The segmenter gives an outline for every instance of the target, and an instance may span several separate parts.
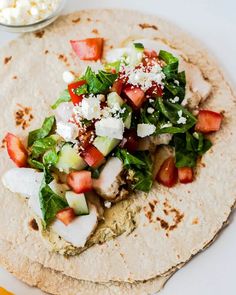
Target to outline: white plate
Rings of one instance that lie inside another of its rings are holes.
[[[135,9],[149,13],[156,14],[170,20],[189,32],[194,36],[203,41],[220,62],[232,82],[236,87],[236,19],[235,15],[236,7],[236,0],[180,0],[176,1],[172,0],[121,0],[117,1],[105,0],[89,0],[85,1],[71,0],[68,3],[67,11],[72,11],[87,8],[124,8]],[[231,224],[223,233],[217,241],[206,251],[196,257],[175,275],[168,283],[160,295],[221,295],[225,294],[230,295],[236,294],[235,274],[236,256],[236,237],[235,232],[236,226],[235,213]],[[18,281],[5,271],[0,269],[0,286],[7,288],[17,295],[41,295],[44,293],[28,287]],[[0,36],[1,44],[17,36],[0,32]]]

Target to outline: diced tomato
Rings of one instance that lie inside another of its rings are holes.
[[[217,131],[220,129],[223,116],[219,113],[208,110],[200,110],[198,115],[198,119],[196,124],[195,126],[195,130],[199,132],[206,133]]]
[[[68,225],[75,219],[76,215],[73,209],[71,208],[66,208],[61,210],[56,214],[56,218],[62,222],[66,225]]]
[[[89,39],[82,40],[70,41],[71,44],[73,49],[80,59],[83,60],[97,61],[97,60],[101,59],[103,51],[103,47],[104,39],[102,38],[87,38]]]
[[[91,144],[91,141],[94,136],[94,131],[92,130],[85,130],[81,128],[81,132],[79,132],[79,136],[78,136],[80,143],[83,148],[84,149],[88,148]]]
[[[92,178],[91,173],[92,172],[83,170],[84,171],[75,171],[68,174],[67,179],[67,183],[72,189],[75,193],[84,193],[92,190]]]
[[[82,86],[87,83],[85,80],[81,80],[81,81],[76,82],[68,85],[68,90],[72,101],[74,105],[79,104],[82,100],[83,96],[81,95],[77,95],[75,92],[76,89]]]
[[[143,90],[136,86],[128,85],[123,90],[126,95],[130,100],[135,108],[138,109],[140,108],[145,100],[145,94]]]
[[[121,94],[123,86],[123,81],[119,79],[117,80],[116,80],[111,88],[111,92],[115,92],[119,95]]]
[[[156,180],[160,183],[167,187],[172,187],[177,183],[178,177],[178,171],[175,165],[174,157],[172,156],[171,156],[165,160],[161,166],[159,171],[156,177]]]
[[[183,168],[178,168],[178,177],[180,182],[185,184],[193,182],[193,169],[189,167],[181,167]]]
[[[144,51],[144,56],[148,58],[157,58],[158,56],[157,52],[153,50],[150,51],[146,49]]]
[[[121,147],[127,149],[127,151],[132,153],[136,151],[138,148],[139,143],[138,140],[137,133],[135,129],[130,129],[125,131],[123,139],[120,144]]]
[[[85,151],[83,152],[82,156],[84,160],[89,166],[94,168],[98,167],[103,163],[105,159],[103,155],[95,146],[91,145],[92,146],[87,147]]]
[[[27,165],[28,154],[26,148],[18,137],[10,133],[8,133],[5,138],[7,147],[7,149],[9,156],[14,163],[19,167],[26,167]]]
[[[146,96],[149,97],[159,97],[163,96],[163,91],[161,87],[161,86],[156,83],[153,83],[153,86],[146,91]]]

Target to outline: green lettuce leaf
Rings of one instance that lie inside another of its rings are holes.
[[[31,152],[32,158],[37,158],[41,156],[49,150],[55,148],[56,144],[57,144],[56,140],[51,137],[47,137],[39,140],[36,140],[33,144],[31,148]]]
[[[58,100],[50,107],[54,110],[62,103],[66,102],[70,102],[71,100],[71,98],[68,90],[67,89],[65,90],[60,94]]]
[[[28,138],[28,145],[29,147],[33,145],[33,143],[37,140],[42,139],[48,136],[52,130],[54,126],[55,122],[55,117],[53,116],[46,118],[41,128],[30,132]]]

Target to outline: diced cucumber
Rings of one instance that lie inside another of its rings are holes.
[[[99,137],[96,137],[93,143],[94,146],[105,156],[106,156],[119,144],[120,140],[116,139],[107,137],[97,136]]]
[[[70,143],[66,143],[62,148],[60,152],[59,153],[59,158],[57,163],[56,166],[59,170],[64,172],[67,173],[72,169],[75,170],[82,170],[87,166],[85,162],[80,156]]]
[[[74,209],[76,215],[88,215],[89,213],[89,209],[87,203],[86,198],[84,194],[77,194],[71,191],[67,191],[65,195],[67,201],[70,207],[70,208]]]
[[[109,107],[112,107],[117,104],[121,107],[124,103],[124,101],[116,92],[112,92],[108,94],[107,99],[107,103]]]
[[[134,66],[139,64],[142,61],[144,48],[141,43],[134,43],[130,54],[130,64]]]
[[[130,129],[131,125],[132,117],[132,112],[130,112],[124,122],[124,124],[125,128]]]

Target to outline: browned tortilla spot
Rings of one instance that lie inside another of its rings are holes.
[[[44,30],[40,30],[42,31],[38,31],[34,33],[36,38],[42,38],[44,36],[45,32]]]
[[[33,230],[38,231],[39,229],[38,225],[35,219],[32,219],[29,223],[29,227]]]
[[[31,112],[32,112],[32,108],[30,107],[25,107],[19,104],[16,105],[20,108],[15,112],[15,124],[20,127],[24,130],[30,126],[30,123],[33,119],[34,118]]]
[[[12,59],[12,56],[8,56],[10,57],[5,57],[4,59],[4,63],[5,65],[9,63]]]
[[[4,149],[6,146],[6,141],[5,137],[4,137],[1,142],[1,149]]]
[[[90,22],[93,20],[91,18],[87,18],[87,21]]]
[[[15,80],[19,77],[16,76],[13,76],[12,79]]]
[[[150,202],[149,201],[149,205],[150,207],[152,212],[156,211],[155,210],[155,206]]]
[[[77,18],[72,20],[72,23],[79,23],[81,19],[80,17]]]
[[[148,23],[142,23],[144,24],[139,24],[139,27],[143,29],[149,29],[149,28],[154,30],[158,30],[158,27],[154,25],[146,24]]]
[[[95,34],[99,34],[99,31],[97,29],[93,29],[91,32]]]
[[[199,223],[199,219],[197,217],[192,220],[192,224],[195,225]]]
[[[49,53],[49,50],[45,50],[44,53],[47,54]]]

